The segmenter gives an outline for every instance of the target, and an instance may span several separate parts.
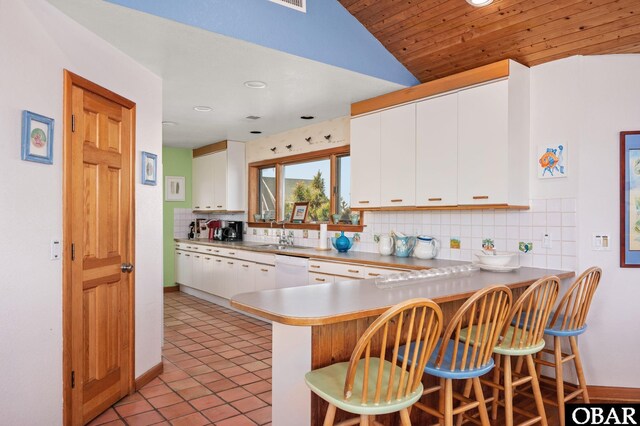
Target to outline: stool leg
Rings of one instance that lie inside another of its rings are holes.
[[[453,426],[453,406],[452,383],[452,379],[445,379],[445,395],[444,418],[444,422],[445,426]]]
[[[511,359],[511,355],[504,355],[504,374],[505,412],[505,426],[513,426],[513,393],[512,380]]]
[[[541,377],[541,373],[542,365],[541,363],[536,363],[536,375],[539,379]],[[536,358],[540,360],[544,359],[543,358],[543,353],[544,352],[540,351],[536,354]]]
[[[336,412],[336,406],[329,404],[325,418],[323,424],[323,426],[333,426]]]
[[[560,426],[565,426],[565,422],[564,418],[565,414],[564,388],[563,377],[563,372],[561,344],[561,340],[559,336],[554,336],[554,350],[556,381],[556,387],[558,407],[558,411]]]
[[[498,409],[499,389],[496,387],[492,389],[492,395],[493,397],[491,409],[492,413],[491,417],[493,420],[497,420]],[[495,354],[495,363],[493,375],[493,382],[498,385],[500,384],[500,378],[501,354]]]
[[[489,426],[490,424],[489,418],[480,380],[478,377],[472,379],[476,399],[479,403],[479,408],[478,406],[481,422],[483,426]]]
[[[572,350],[572,351],[575,356],[574,360],[579,383],[579,385],[583,392],[582,396],[585,403],[590,403],[589,397],[588,395],[587,386],[582,365],[578,347],[577,340],[575,336],[570,336],[569,338]]]
[[[525,355],[529,374],[532,378],[531,381],[535,402],[539,416],[541,416],[541,422],[542,426],[547,426],[547,420],[542,397],[537,376],[536,375],[536,366],[533,360],[532,354]]]
[[[365,415],[361,415],[360,425],[363,426],[369,426],[369,416]]]
[[[439,398],[439,412],[443,414],[444,416],[445,410],[446,399],[445,392],[446,386],[445,379],[441,377],[440,381]],[[439,424],[444,425],[445,422],[444,417],[441,419],[439,419]]]
[[[472,379],[467,379],[465,382],[465,386],[462,395],[466,397],[469,397],[471,393],[472,385]],[[461,426],[463,422],[464,418],[464,414],[462,413],[458,415],[456,422],[456,426]]]
[[[407,409],[405,408],[400,411],[401,422],[402,426],[411,426],[410,415]]]

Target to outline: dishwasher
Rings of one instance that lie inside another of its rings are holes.
[[[290,256],[276,255],[275,258],[275,266],[276,288],[282,288],[308,285],[308,259],[299,257]]]

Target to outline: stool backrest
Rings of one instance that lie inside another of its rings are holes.
[[[408,300],[392,307],[385,312],[369,326],[357,343],[350,360],[345,381],[344,394],[345,399],[350,399],[359,363],[364,356],[363,390],[361,404],[378,404],[381,400],[388,402],[406,397],[413,393],[421,382],[424,368],[434,349],[442,329],[442,313],[440,307],[430,299],[421,298]],[[368,392],[370,360],[379,357],[376,378],[375,389],[372,393]],[[385,358],[390,350],[390,373],[387,379],[383,381]],[[401,367],[397,365],[400,345],[404,345],[404,357]],[[417,350],[409,354],[411,342]],[[400,368],[400,378],[395,378]],[[407,365],[410,360],[410,367],[407,372]],[[393,349],[386,347],[392,345]]]
[[[560,280],[555,276],[548,276],[540,279],[529,286],[516,301],[511,309],[508,320],[501,334],[503,337],[502,346],[512,349],[521,349],[532,346],[539,343],[543,339],[544,331],[553,308],[558,296]],[[506,332],[513,326],[513,332],[510,334]]]
[[[491,357],[492,351],[503,328],[511,305],[512,295],[511,291],[507,286],[499,285],[485,288],[478,291],[469,298],[458,310],[443,333],[442,344],[436,358],[435,366],[442,369],[459,370],[465,370],[479,368],[486,365]],[[444,365],[445,354],[450,340],[453,340],[453,355],[448,365]],[[464,342],[459,339],[465,338]],[[475,331],[475,336],[471,336]]]
[[[573,330],[581,328],[586,324],[586,320],[593,296],[601,279],[602,271],[599,267],[591,267],[582,273],[571,286],[561,300],[550,322],[549,327],[553,328],[557,327],[561,330]]]

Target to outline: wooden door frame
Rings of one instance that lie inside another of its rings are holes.
[[[72,361],[71,357],[72,351],[72,265],[71,254],[72,232],[72,170],[71,166],[72,120],[72,87],[76,86],[103,97],[128,109],[131,115],[130,138],[130,173],[129,204],[131,225],[128,232],[129,256],[129,262],[135,265],[135,182],[136,170],[135,166],[136,154],[135,142],[136,126],[136,104],[129,100],[76,74],[64,69],[63,124],[63,240],[64,244],[63,257],[63,299],[62,303],[63,315],[63,423],[68,426],[72,422],[72,392],[71,383]],[[130,293],[129,322],[130,326],[129,341],[130,375],[129,380],[129,394],[135,390],[135,271],[128,276]]]

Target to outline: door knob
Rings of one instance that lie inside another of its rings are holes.
[[[132,272],[134,268],[133,264],[128,263],[124,263],[122,264],[121,265],[121,270],[122,272],[130,273]]]

